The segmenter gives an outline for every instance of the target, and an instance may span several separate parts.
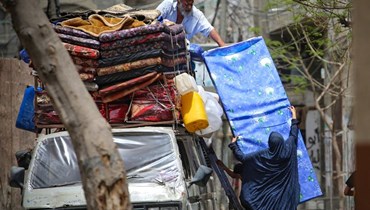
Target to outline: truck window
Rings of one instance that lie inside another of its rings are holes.
[[[185,150],[184,142],[180,140],[177,141],[179,149],[179,150],[181,157],[182,163],[184,170],[185,179],[189,179],[191,178],[191,174],[190,165],[186,149]]]
[[[181,180],[182,168],[179,155],[174,148],[174,143],[169,134],[157,132],[129,132],[127,133],[114,133],[114,139],[119,153],[124,161],[127,174],[127,179],[129,183],[153,183],[169,185],[174,187],[179,184]],[[31,187],[34,189],[68,185],[75,184],[81,184],[81,180],[76,156],[69,136],[60,136],[62,137],[49,138],[43,141],[35,152],[34,166],[31,170]]]

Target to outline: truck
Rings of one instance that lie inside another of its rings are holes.
[[[201,136],[187,130],[185,121],[180,116],[182,99],[174,83],[174,77],[182,73],[195,74],[190,67],[189,44],[185,37],[185,32],[179,24],[164,22],[160,24],[157,17],[152,17],[153,11],[137,11],[120,4],[108,11],[108,19],[118,14],[117,8],[123,9],[119,14],[130,14],[136,21],[144,16],[151,19],[151,23],[141,27],[128,28],[117,32],[106,32],[97,37],[73,25],[53,24],[53,27],[69,53],[84,84],[96,103],[98,110],[111,126],[114,141],[125,165],[128,188],[133,209],[157,210],[204,209],[217,209],[216,200],[216,180],[213,176],[216,171],[227,196],[233,195],[231,202],[236,204],[237,200],[224,173],[217,168],[215,154],[209,154],[210,150]],[[9,181],[10,186],[20,188],[22,193],[22,206],[26,209],[87,209],[77,158],[68,133],[53,106],[52,100],[48,95],[46,85],[39,80],[36,70],[31,72],[35,77],[35,92],[31,91],[34,102],[34,112],[29,121],[35,121],[35,128],[30,129],[39,132],[44,129],[44,134],[37,134],[36,146],[30,151],[22,151],[16,154],[18,165],[12,167]],[[105,25],[105,11],[89,11]],[[64,18],[76,18],[67,13]],[[81,13],[76,13],[76,17],[80,18]],[[198,113],[188,115],[193,118]]]
[[[200,144],[203,139],[191,135],[181,128],[148,126],[131,128],[112,128],[113,139],[124,162],[127,175],[127,181],[133,209],[168,210],[193,209],[215,209],[215,192],[211,168],[207,167],[207,156]],[[76,156],[68,132],[64,131],[38,136],[36,147],[27,155],[31,155],[30,162],[25,165],[13,166],[11,170],[10,181],[10,186],[20,188],[22,192],[22,206],[26,209],[86,209],[86,203]],[[23,153],[23,157],[28,156]]]

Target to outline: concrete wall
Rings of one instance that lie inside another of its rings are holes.
[[[22,61],[14,59],[0,59],[0,126],[1,124],[0,133],[0,202],[0,210],[15,210],[22,209],[20,205],[21,203],[21,193],[20,189],[12,188],[8,186],[8,178],[9,170],[12,165],[16,165],[15,152],[19,150],[26,149],[32,147],[35,139],[35,134],[31,132],[22,130],[15,127],[15,124],[21,102],[23,97],[23,93],[26,85],[33,85],[33,78],[30,74],[30,71],[27,65]]]

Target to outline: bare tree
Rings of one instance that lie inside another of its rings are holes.
[[[53,100],[53,103],[71,137],[78,160],[84,190],[88,209],[105,209],[122,210],[131,209],[124,165],[115,146],[109,125],[99,112],[93,100],[80,79],[76,69],[69,55],[56,34],[53,30],[50,23],[38,4],[38,0],[30,0],[26,1],[16,0],[12,1],[0,0],[11,14],[14,28],[23,45],[29,53],[34,66],[42,82],[46,84],[46,90]]]

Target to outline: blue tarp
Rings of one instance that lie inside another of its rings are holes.
[[[210,50],[203,53],[204,60],[210,75],[212,81],[220,97],[225,114],[229,122],[234,135],[240,135],[242,140],[238,142],[242,151],[247,154],[263,149],[268,148],[268,136],[272,131],[276,131],[282,134],[285,139],[288,137],[290,128],[291,114],[288,107],[291,106],[275,66],[262,37],[257,37],[225,47]],[[301,187],[301,192],[300,201],[303,202],[322,195],[322,193],[301,135],[299,133],[298,146],[298,157],[299,179]]]

